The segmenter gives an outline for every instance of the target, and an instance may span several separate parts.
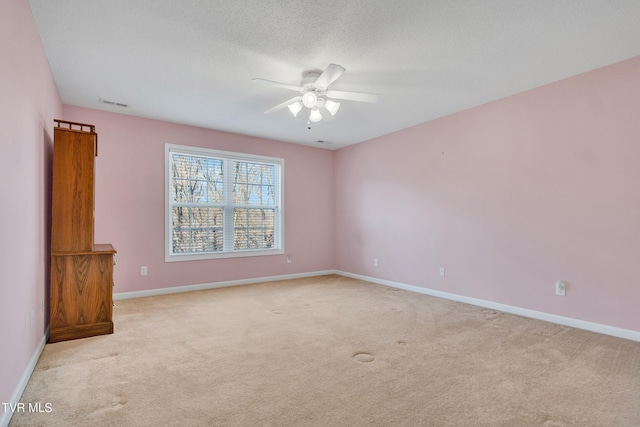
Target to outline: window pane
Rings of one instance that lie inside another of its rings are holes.
[[[173,207],[172,212],[172,243],[173,253],[185,253],[214,252],[223,250],[223,208],[218,208]]]
[[[224,202],[224,190],[222,182],[210,181],[208,184],[208,201],[211,203],[220,204]]]
[[[275,210],[259,208],[253,209],[244,209],[236,208],[234,211],[234,249],[238,250],[247,249],[265,249],[274,247],[274,226]]]
[[[275,165],[271,165],[246,162],[234,162],[233,204],[269,205],[272,206],[276,204],[275,197],[275,177],[276,169]]]
[[[202,157],[177,154],[172,154],[172,168],[171,172],[172,180],[171,196],[174,203],[200,203],[205,204],[218,203],[222,203],[223,163],[222,159],[206,158]]]

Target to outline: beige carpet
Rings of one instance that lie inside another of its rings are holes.
[[[15,413],[10,426],[464,426],[640,426],[640,343],[624,340],[341,277],[329,276],[119,301],[114,309],[115,334],[47,345],[22,398],[22,402],[50,403],[51,413]]]

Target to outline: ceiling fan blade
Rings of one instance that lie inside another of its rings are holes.
[[[282,103],[275,106],[264,112],[266,114],[277,111],[286,107],[290,104],[297,101],[299,101],[303,98],[301,96],[297,96],[295,97],[290,99]]]
[[[332,83],[336,80],[346,71],[344,67],[336,64],[329,64],[319,77],[316,79],[315,83],[316,87],[324,89],[328,87]]]
[[[255,78],[251,80],[255,83],[258,83],[265,84],[282,88],[298,91],[302,92],[303,88],[300,86],[291,85],[283,83],[268,80],[259,78]]]
[[[326,92],[326,96],[337,99],[374,103],[378,101],[379,97],[377,94],[362,93],[356,92],[341,91],[333,90],[329,90]]]

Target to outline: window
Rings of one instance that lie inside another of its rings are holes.
[[[284,160],[273,158],[167,144],[165,148],[166,200],[166,261],[176,261],[247,256],[282,254],[282,180]]]

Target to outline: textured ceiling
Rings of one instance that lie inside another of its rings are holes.
[[[337,148],[373,138],[606,65],[640,55],[640,0],[395,0],[329,0],[308,3],[297,0],[92,0],[29,0],[32,10],[63,103],[309,145]],[[285,109],[265,116],[263,112],[297,94],[289,90],[251,83],[254,77],[299,85],[305,71],[324,69],[330,62],[342,65],[347,70],[330,89],[377,93],[381,97],[377,104],[343,101],[334,121],[314,124],[310,130],[302,113],[296,119]],[[129,104],[126,108],[99,103],[100,99]]]

